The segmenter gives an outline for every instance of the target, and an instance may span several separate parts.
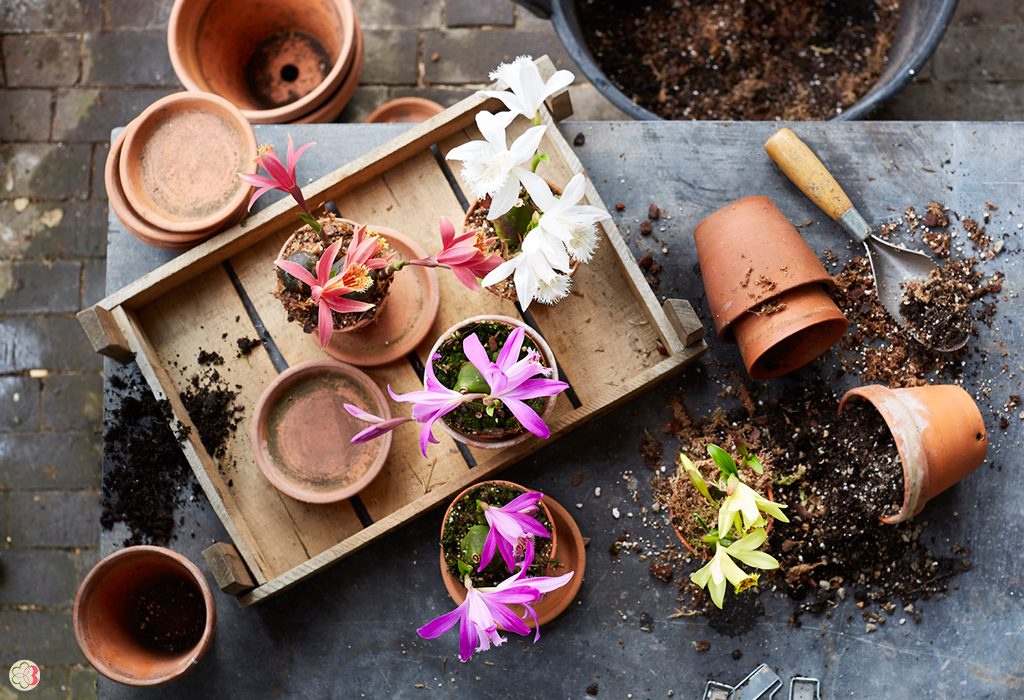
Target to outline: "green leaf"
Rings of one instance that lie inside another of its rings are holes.
[[[461,575],[464,577],[471,574],[474,568],[472,567],[461,560],[457,560],[457,565]]]
[[[315,232],[320,233],[322,229],[320,224],[315,217],[311,215],[301,211],[298,215],[301,220],[305,223],[311,226]]]
[[[698,514],[694,513],[693,516],[699,525],[706,533],[711,534],[711,529],[707,524]]]
[[[738,468],[734,460],[731,455],[719,446],[712,443],[707,446],[707,451],[715,463],[722,472],[727,475],[738,476]]]
[[[694,463],[685,454],[680,453],[679,458],[681,465],[688,476],[691,483],[709,502],[714,503],[715,501],[708,490],[708,486]]]

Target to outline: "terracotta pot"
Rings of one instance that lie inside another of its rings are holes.
[[[253,190],[238,177],[239,172],[255,174],[257,146],[254,132],[239,111],[227,101],[214,95],[190,93],[177,93],[163,98],[152,104],[126,128],[118,169],[124,194],[132,208],[143,220],[164,231],[192,234],[207,232],[224,227],[247,202]]]
[[[375,108],[365,120],[369,123],[414,123],[424,121],[444,111],[444,107],[436,102],[423,98],[410,96],[397,98],[386,102]]]
[[[390,418],[390,410],[384,394],[371,378],[356,368],[331,360],[309,362],[294,366],[283,372],[263,391],[256,405],[250,431],[254,457],[262,473],[275,488],[293,498],[308,503],[332,503],[351,498],[371,483],[386,462],[392,440],[391,433],[363,444],[351,445],[350,439],[367,426],[349,415],[343,408],[343,403],[351,403],[386,419]]]
[[[846,319],[826,292],[835,284],[814,253],[793,226],[768,197],[754,196],[733,202],[704,219],[694,232],[705,289],[720,341],[738,343],[748,372],[752,378],[762,380],[783,375],[808,363],[825,352],[841,338],[848,326]]]
[[[220,95],[241,109],[251,123],[288,123],[318,108],[337,92],[352,65],[358,29],[351,0],[176,0],[171,13],[168,29],[168,49],[174,70],[182,84],[191,91],[206,91]]]
[[[552,369],[552,377],[558,377],[558,370],[554,355],[550,347],[539,333],[519,320],[499,315],[482,315],[469,318],[454,325],[441,334],[433,346],[427,357],[433,357],[438,351],[442,343],[456,331],[468,325],[481,322],[497,322],[524,329],[527,337],[534,343],[543,356],[546,366]],[[472,447],[484,449],[502,449],[515,445],[533,436],[525,429],[511,437],[488,440],[483,438],[464,435],[453,428],[442,418],[438,423],[450,435],[456,440]],[[548,397],[544,410],[539,416],[546,422],[554,410],[557,396]]]
[[[351,66],[339,89],[320,106],[304,115],[295,119],[290,123],[299,124],[326,123],[333,122],[344,110],[352,98],[358,87],[365,62],[365,46],[357,16],[353,16],[356,29],[354,56]]]
[[[170,681],[189,671],[207,651],[212,640],[216,619],[216,610],[211,591],[204,576],[195,565],[181,555],[166,548],[149,546],[136,546],[117,551],[100,561],[87,575],[78,590],[73,611],[73,628],[76,639],[87,660],[103,675],[117,682],[135,686],[152,686]],[[134,619],[135,596],[162,580],[184,579],[200,593],[205,609],[202,635],[194,647],[178,654],[155,648],[139,638]]]
[[[127,130],[122,130],[111,145],[104,168],[104,179],[109,205],[129,233],[150,246],[162,249],[180,252],[187,250],[206,240],[218,232],[216,228],[190,234],[165,231],[156,227],[141,219],[131,207],[122,188],[119,171],[119,164],[122,147]],[[227,224],[232,225],[243,218],[246,212],[246,206],[244,202],[232,219]]]
[[[900,512],[881,521],[892,524],[904,521],[919,513],[929,500],[958,482],[984,463],[988,445],[986,428],[978,406],[968,393],[956,384],[893,389],[878,385],[870,385],[853,389],[846,393],[840,403],[839,412],[853,398],[867,401],[877,409],[890,429],[899,452],[904,474],[904,498]]]
[[[586,566],[585,544],[578,526],[566,509],[546,495],[539,504],[552,524],[552,559],[556,553],[563,568],[550,568],[545,574],[551,576],[563,575],[568,571],[574,571],[572,579],[564,586],[547,594],[532,606],[538,617],[539,624],[544,625],[554,619],[569,607],[581,588]],[[440,551],[440,565],[443,582],[453,601],[459,606],[466,599],[466,589],[462,582],[449,572],[444,559],[443,547]],[[497,483],[528,491],[525,487],[507,481],[493,480],[468,487],[453,500],[446,511],[442,524],[442,540],[444,527],[453,506],[471,490],[487,483]],[[530,629],[535,628],[533,621],[520,606],[510,606],[522,618]]]

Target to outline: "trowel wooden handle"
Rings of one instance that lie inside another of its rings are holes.
[[[833,219],[837,221],[853,207],[852,202],[829,171],[808,146],[790,128],[782,128],[767,140],[764,147],[768,154],[781,170],[808,198]]]

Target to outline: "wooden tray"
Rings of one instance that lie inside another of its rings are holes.
[[[204,552],[221,588],[249,606],[279,592],[452,497],[472,482],[491,476],[546,444],[537,438],[498,452],[460,447],[441,430],[427,460],[419,453],[417,429],[397,429],[388,461],[375,481],[354,499],[333,505],[312,505],[293,500],[274,489],[255,467],[249,437],[253,406],[263,390],[285,367],[325,356],[297,324],[287,323],[282,306],[272,295],[275,278],[272,262],[285,238],[299,225],[292,199],[284,198],[246,221],[182,255],[78,314],[96,351],[124,362],[136,360],[156,396],[167,399],[177,419],[191,431],[182,448],[235,546],[220,542]],[[615,225],[607,221],[597,254],[574,278],[572,295],[553,307],[534,304],[524,318],[548,340],[573,390],[560,396],[551,423],[553,439],[620,404],[698,357],[706,348],[701,324],[687,301],[669,300],[660,307]],[[467,205],[458,177],[445,163],[443,153],[477,135],[473,116],[481,109],[500,110],[500,102],[477,93],[365,156],[308,185],[303,192],[313,208],[333,201],[345,217],[399,229],[431,249],[437,245],[436,219],[443,215],[461,223]],[[221,353],[226,363],[217,369],[230,385],[240,385],[237,401],[245,407],[244,417],[220,462],[205,451],[179,396],[199,367],[196,358],[200,348]],[[468,316],[486,313],[519,314],[514,305],[486,292],[468,293],[451,275],[441,274],[441,309],[431,332],[416,351],[421,363],[440,332]],[[540,149],[552,158],[540,168],[547,178],[563,183],[583,168],[554,123],[572,112],[566,92],[552,97],[542,115],[549,128]],[[405,393],[422,383],[411,360],[367,370],[376,381]],[[239,359],[234,340],[243,335],[264,337],[265,347]],[[590,183],[585,196],[591,205],[604,206]],[[537,62],[548,75],[552,67],[546,56]]]

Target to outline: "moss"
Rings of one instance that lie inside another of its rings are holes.
[[[444,559],[449,572],[460,582],[464,579],[459,567],[459,554],[462,541],[472,527],[487,523],[477,504],[478,500],[497,507],[503,506],[527,491],[500,483],[489,482],[474,488],[453,505],[443,525],[441,543]],[[474,585],[479,587],[496,585],[511,575],[502,557],[496,552],[493,559],[483,572],[476,572],[480,562],[465,562],[472,565],[473,571],[470,575]],[[538,537],[535,541],[535,559],[528,573],[532,576],[543,576],[548,566],[555,563],[551,558],[551,540]],[[551,533],[552,525],[543,510],[539,508],[534,517]]]
[[[448,388],[455,388],[464,365],[468,363],[462,348],[464,339],[475,332],[491,359],[495,360],[514,327],[504,323],[488,321],[470,324],[459,329],[446,339],[438,349],[439,358],[433,361],[435,375],[442,385]],[[499,440],[520,434],[525,430],[510,411],[504,406],[497,407],[492,417],[486,413],[483,402],[478,400],[465,403],[443,417],[444,422],[457,431],[468,436],[491,440]],[[547,399],[543,397],[526,401],[527,405],[539,414],[543,413]],[[527,334],[519,359],[529,350],[540,350]],[[541,363],[546,365],[541,354]]]

